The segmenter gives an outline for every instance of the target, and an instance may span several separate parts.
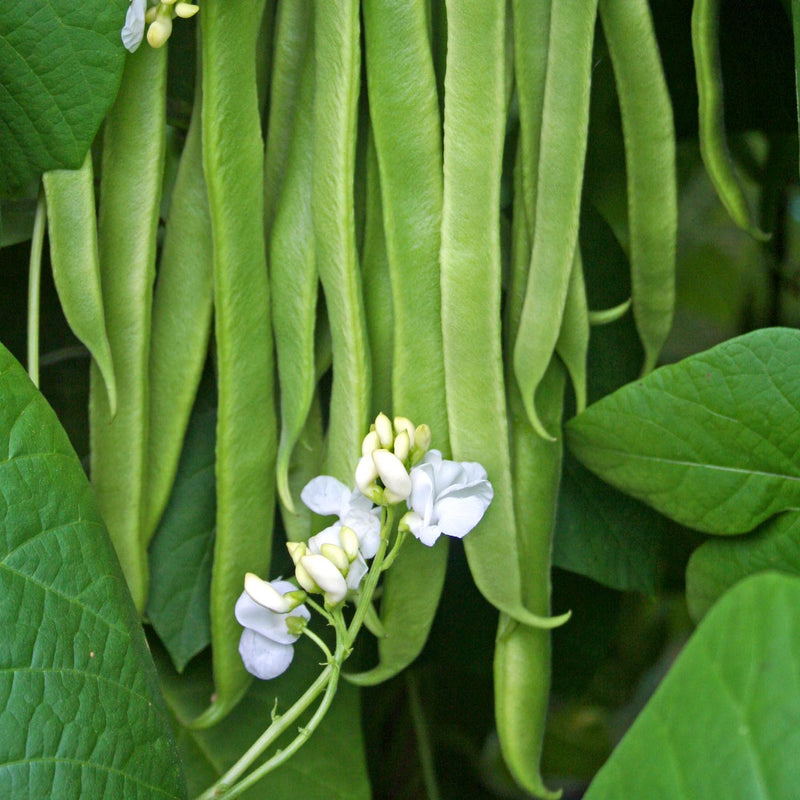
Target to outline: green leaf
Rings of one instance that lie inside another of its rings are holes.
[[[176,669],[181,673],[188,661],[210,643],[210,586],[216,512],[215,473],[216,412],[213,380],[202,384],[189,422],[170,500],[149,547],[150,592],[147,608],[147,617],[168,651]]]
[[[213,689],[209,657],[194,659],[182,676],[176,676],[157,642],[152,647],[161,676],[167,703],[175,717],[178,743],[186,769],[191,797],[205,790],[237,760],[268,726],[277,699],[277,713],[284,713],[321,672],[319,651],[304,636],[295,647],[295,657],[288,671],[272,681],[254,681],[245,697],[221,723],[209,729],[195,730],[183,726],[181,720],[191,720],[208,705],[208,699]],[[246,800],[365,800],[371,796],[365,761],[358,690],[340,681],[336,697],[326,717],[297,754],[240,796]],[[279,746],[285,746],[288,740],[280,740]]]
[[[79,167],[118,89],[125,55],[120,36],[128,4],[127,0],[56,0],[33,4],[26,0],[4,0],[0,7],[0,195],[16,194],[43,171],[62,168],[75,169]]]
[[[746,532],[776,513],[800,506],[800,464],[796,458],[800,443],[797,409],[800,405],[800,331],[778,328],[756,331],[659,370],[597,402],[567,424],[567,440],[573,453],[603,480],[640,499],[680,523],[708,533],[731,534]]]
[[[689,611],[693,619],[699,620],[724,593],[743,578],[755,573],[773,570],[800,576],[800,512],[787,512],[764,523],[751,535],[730,540],[714,540],[705,543],[694,551],[687,566],[686,577],[686,597]]]
[[[797,690],[800,667],[800,580],[775,573],[748,578],[727,594],[703,621],[644,710],[590,786],[585,800],[612,798],[666,798],[673,800],[723,797],[727,800],[794,797],[800,778],[800,694]]]
[[[0,345],[0,630],[7,632],[0,644],[0,796],[7,798],[80,797],[185,798],[182,770],[158,687],[156,674],[123,576],[81,465],[56,417],[18,363]]]

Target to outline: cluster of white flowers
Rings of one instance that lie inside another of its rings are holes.
[[[427,425],[414,426],[407,418],[398,417],[392,422],[385,414],[379,414],[362,444],[362,454],[355,471],[355,491],[331,476],[317,476],[305,486],[300,497],[308,508],[320,515],[338,517],[337,521],[305,542],[289,542],[287,546],[294,564],[296,584],[280,579],[268,583],[251,574],[245,577],[245,590],[236,605],[236,618],[245,629],[240,640],[240,650],[246,669],[259,678],[272,678],[282,673],[292,661],[293,645],[311,615],[303,602],[306,593],[322,595],[327,607],[335,607],[356,594],[368,570],[367,561],[375,556],[381,544],[381,508],[405,502],[408,510],[400,521],[399,531],[408,532],[429,547],[443,534],[461,539],[480,522],[494,495],[483,466],[473,462],[457,462],[444,459],[438,450],[428,450],[432,436]]]
[[[175,17],[190,18],[200,10],[197,5],[179,0],[161,0],[148,8],[148,0],[131,0],[121,34],[124,46],[130,52],[135,52],[139,47],[144,36],[145,24],[149,25],[147,32],[147,42],[154,48],[162,47],[172,33],[172,22]]]

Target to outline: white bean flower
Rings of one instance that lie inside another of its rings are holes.
[[[457,462],[443,459],[439,451],[431,449],[410,472],[412,487],[407,503],[409,510],[400,523],[425,545],[432,546],[441,534],[461,539],[480,522],[493,497],[493,489],[483,466],[474,462]]]
[[[341,562],[345,571],[346,584],[349,591],[356,591],[363,577],[367,573],[368,568],[355,533],[350,527],[337,523],[319,532],[308,540],[307,544],[309,552],[324,555],[331,559],[339,552],[343,555],[345,560]],[[349,541],[348,537],[356,539],[356,547],[349,546]]]
[[[380,545],[380,509],[358,490],[352,490],[336,479],[330,476],[318,476],[311,480],[301,492],[301,498],[305,505],[314,512],[323,516],[337,516],[340,520],[332,526],[337,530],[343,526],[351,528],[357,535],[361,554],[366,560],[374,557]]]
[[[297,587],[288,581],[279,579],[267,582],[249,573],[245,580],[245,590],[239,598],[235,607],[236,620],[245,628],[240,638],[239,651],[246,669],[256,677],[265,680],[277,677],[288,668],[293,658],[293,645],[299,637],[288,630],[287,619],[291,617],[300,617],[308,621],[311,615],[305,605],[293,603],[283,596],[289,592],[297,592]]]
[[[145,24],[145,18],[147,7],[147,0],[131,0],[126,16],[126,20],[121,32],[122,43],[129,52],[135,52],[138,48],[144,36]]]

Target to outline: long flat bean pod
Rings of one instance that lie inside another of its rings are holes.
[[[281,399],[281,430],[277,461],[277,487],[282,502],[290,512],[294,512],[294,502],[289,487],[289,467],[292,451],[303,429],[316,385],[314,354],[314,340],[318,279],[311,205],[312,187],[312,124],[314,89],[314,51],[310,48],[306,53],[284,183],[278,201],[270,245],[270,275],[273,321]]]
[[[500,744],[506,763],[519,784],[538,798],[557,798],[561,794],[547,789],[539,772],[549,698],[551,663],[550,631],[520,624],[501,613],[494,655],[495,716]],[[562,440],[553,442],[542,439],[530,426],[518,389],[510,382],[509,394],[514,486],[514,505],[518,525],[517,532],[523,579],[523,596],[527,607],[543,617],[550,613],[550,576],[552,541],[561,471]],[[553,359],[539,387],[537,398],[543,421],[551,429],[559,431],[564,393],[564,370],[557,359]]]
[[[237,650],[241,629],[232,613],[246,571],[267,574],[274,510],[274,471],[277,428],[273,392],[273,369],[269,290],[263,229],[263,154],[255,70],[255,48],[264,0],[208,0],[204,3],[202,24],[203,162],[208,191],[214,258],[214,302],[218,376],[217,479],[217,524],[212,573],[210,611],[215,697],[210,707],[193,724],[199,728],[217,723],[238,702],[250,682]]]
[[[545,439],[551,436],[539,421],[534,400],[535,391],[549,364],[559,333],[577,239],[584,163],[587,144],[591,67],[597,0],[565,0],[551,4],[550,27],[540,140],[536,198],[535,202],[532,255],[520,325],[514,349],[514,371],[531,424]]]
[[[590,324],[580,245],[576,245],[563,316],[555,350],[565,367],[572,383],[575,395],[576,413],[580,413],[586,406],[587,361],[590,333]]]
[[[325,295],[333,348],[333,379],[324,471],[342,480],[350,483],[366,424],[370,398],[369,356],[360,275],[356,253],[353,189],[357,110],[360,78],[359,3],[355,0],[345,0],[340,3],[319,3],[315,9],[315,45],[317,76],[314,104],[314,173],[312,202],[319,272]]]
[[[105,123],[98,231],[98,241],[104,310],[118,393],[117,414],[112,415],[99,369],[92,367],[90,393],[91,476],[97,499],[138,610],[143,611],[147,597],[147,563],[143,534],[144,497],[149,413],[148,368],[153,283],[155,274],[156,244],[164,155],[166,72],[167,57],[165,49],[142,48],[128,56],[119,93]]]
[[[83,165],[77,170],[57,170],[44,173],[43,180],[47,205],[50,258],[54,281],[65,317],[75,335],[89,350],[98,366],[106,388],[110,413],[115,414],[117,402],[116,384],[103,307],[97,236],[97,220],[91,152],[87,152]]]
[[[150,539],[166,506],[177,470],[184,437],[207,356],[213,305],[212,243],[208,200],[202,160],[202,94],[198,77],[191,119],[174,186],[154,294],[149,367],[150,395],[150,431],[148,443],[146,509],[143,534],[146,542]]]
[[[511,481],[506,404],[502,366],[500,319],[500,287],[501,279],[498,213],[505,117],[503,82],[504,78],[505,2],[479,0],[454,0],[448,3],[448,61],[445,82],[444,145],[444,185],[441,254],[442,323],[450,439],[455,458],[480,461],[486,468],[496,494],[480,527],[465,538],[464,544],[472,575],[480,591],[494,605],[514,617],[533,624],[556,625],[561,620],[546,620],[528,611],[523,604]]]
[[[264,207],[265,229],[269,238],[277,202],[288,160],[292,133],[306,48],[311,37],[311,22],[313,10],[310,0],[278,0],[275,15],[274,49],[269,102],[269,120],[265,150],[264,177]]]
[[[757,227],[750,210],[727,144],[725,130],[723,85],[719,49],[719,22],[720,0],[695,0],[692,12],[692,39],[699,104],[698,115],[701,155],[707,171],[721,201],[736,224],[758,240],[764,241],[770,237]]]
[[[633,313],[645,354],[644,372],[652,370],[671,328],[675,299],[675,257],[677,233],[677,199],[674,126],[671,103],[661,63],[650,11],[647,0],[600,0],[600,15],[614,71],[622,118],[627,178]]]

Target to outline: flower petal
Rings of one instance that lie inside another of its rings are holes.
[[[381,541],[380,533],[381,527],[380,521],[374,514],[357,509],[351,509],[342,519],[342,524],[352,529],[356,534],[359,540],[359,545],[362,555],[367,559],[373,558],[377,552]]]
[[[462,493],[455,493],[438,501],[436,507],[439,527],[446,535],[461,538],[471,531],[481,520],[492,498],[491,493],[484,492],[476,493],[472,490],[465,489]]]
[[[126,20],[121,32],[121,38],[124,46],[130,52],[135,52],[138,48],[144,36],[145,24],[146,0],[132,0],[126,14]]]
[[[325,594],[326,601],[331,604],[335,604],[344,599],[347,593],[347,585],[344,577],[335,565],[323,555],[317,554],[313,554],[302,557],[300,564],[307,572]]]
[[[235,616],[238,622],[245,628],[250,629],[275,642],[285,644],[290,644],[296,641],[298,637],[289,633],[286,624],[286,619],[290,614],[277,614],[261,606],[249,597],[244,591],[237,601],[235,608]],[[291,616],[301,616],[308,620],[310,619],[310,611],[302,604],[291,612]],[[296,588],[287,582],[282,582],[287,584],[290,591]],[[282,591],[287,591],[277,587]]]
[[[430,522],[433,511],[435,488],[433,464],[422,462],[411,470],[410,475],[412,483],[412,489],[407,503],[409,508],[416,512],[425,523]]]
[[[285,672],[293,659],[294,649],[291,644],[281,644],[262,636],[251,629],[246,628],[241,635],[239,646],[239,651],[246,670],[258,678],[264,680],[275,678]]]
[[[349,501],[352,491],[341,482],[332,476],[316,476],[302,489],[301,498],[304,504],[314,512],[323,516],[341,516],[349,506]]]

